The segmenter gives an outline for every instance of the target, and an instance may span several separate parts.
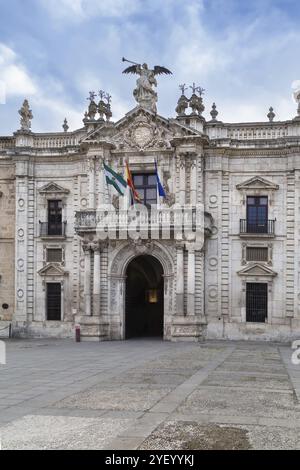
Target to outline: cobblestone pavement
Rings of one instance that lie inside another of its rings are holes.
[[[0,365],[0,432],[3,449],[232,449],[300,449],[300,367],[291,364],[291,350],[288,346],[266,343],[208,341],[204,343],[173,343],[152,339],[120,342],[88,343],[77,344],[69,340],[24,340],[7,342],[7,366]]]

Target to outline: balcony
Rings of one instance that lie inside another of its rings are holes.
[[[53,238],[58,239],[65,238],[66,236],[66,228],[67,222],[58,223],[54,224],[50,224],[47,222],[43,222],[39,221],[40,229],[39,236],[42,238],[48,238],[46,239]]]
[[[240,219],[240,236],[245,237],[275,237],[275,220],[267,220],[261,223],[248,221],[247,219]]]
[[[75,217],[75,231],[81,235],[85,233],[96,232],[103,238],[114,239],[123,239],[130,238],[132,232],[138,232],[144,240],[148,238],[155,239],[174,239],[178,233],[188,233],[194,235],[196,239],[203,234],[207,236],[211,235],[212,218],[210,214],[199,210],[195,207],[190,207],[183,210],[178,209],[162,208],[153,211],[143,210],[139,212],[134,212],[125,210],[113,211],[104,211],[88,210],[76,212]]]

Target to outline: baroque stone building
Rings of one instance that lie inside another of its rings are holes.
[[[214,103],[209,121],[204,119],[203,90],[194,86],[189,99],[184,86],[176,109],[177,117],[166,118],[157,114],[155,104],[157,95],[142,95],[139,81],[134,94],[139,104],[117,122],[111,121],[110,97],[101,92],[99,101],[93,92],[81,129],[70,132],[66,120],[60,133],[36,133],[31,131],[32,113],[26,100],[20,110],[21,128],[14,135],[0,138],[0,328],[12,322],[14,335],[66,337],[74,335],[75,325],[80,324],[82,339],[93,340],[123,339],[136,336],[160,336],[168,340],[198,340],[202,338],[263,339],[285,340],[300,337],[300,203],[300,108],[296,117],[284,122],[277,121],[271,108],[265,122],[225,123],[220,120]],[[122,196],[106,184],[103,172],[103,162],[120,174],[128,160],[136,188],[144,204],[157,204],[156,219],[150,224],[148,216],[140,221],[140,236],[136,239],[128,238],[130,191]],[[192,229],[188,234],[175,233],[170,211],[173,204],[188,207]],[[102,204],[111,204],[111,212],[117,214],[116,231],[110,226],[106,232],[99,225]],[[157,196],[155,160],[167,196],[162,199]],[[194,209],[201,207],[199,225],[194,225]]]

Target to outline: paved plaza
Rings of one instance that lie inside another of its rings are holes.
[[[174,343],[153,339],[95,343],[75,343],[70,340],[18,340],[7,341],[7,366],[0,365],[0,429],[2,449],[195,449],[300,449],[300,367],[291,364],[292,349],[287,345],[264,343],[209,341],[202,343]]]

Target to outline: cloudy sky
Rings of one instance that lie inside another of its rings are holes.
[[[291,83],[300,78],[300,4],[298,0],[0,0],[1,23],[0,34],[0,97],[4,82],[6,90],[6,104],[0,104],[0,135],[7,135],[19,128],[18,110],[25,97],[29,99],[34,114],[33,131],[60,131],[64,117],[68,118],[71,130],[82,126],[82,118],[88,103],[86,99],[90,90],[104,89],[112,95],[113,120],[117,120],[136,105],[131,94],[135,84],[135,76],[123,74],[122,55],[136,62],[146,62],[150,65],[163,65],[173,70],[173,75],[159,77],[158,91],[159,95],[158,112],[167,117],[174,116],[180,83],[201,85],[205,90],[205,117],[210,118],[209,113],[213,100],[217,105],[220,120],[231,122],[265,120],[268,109],[272,104],[278,120],[290,119],[296,115],[296,106],[292,99]]]

